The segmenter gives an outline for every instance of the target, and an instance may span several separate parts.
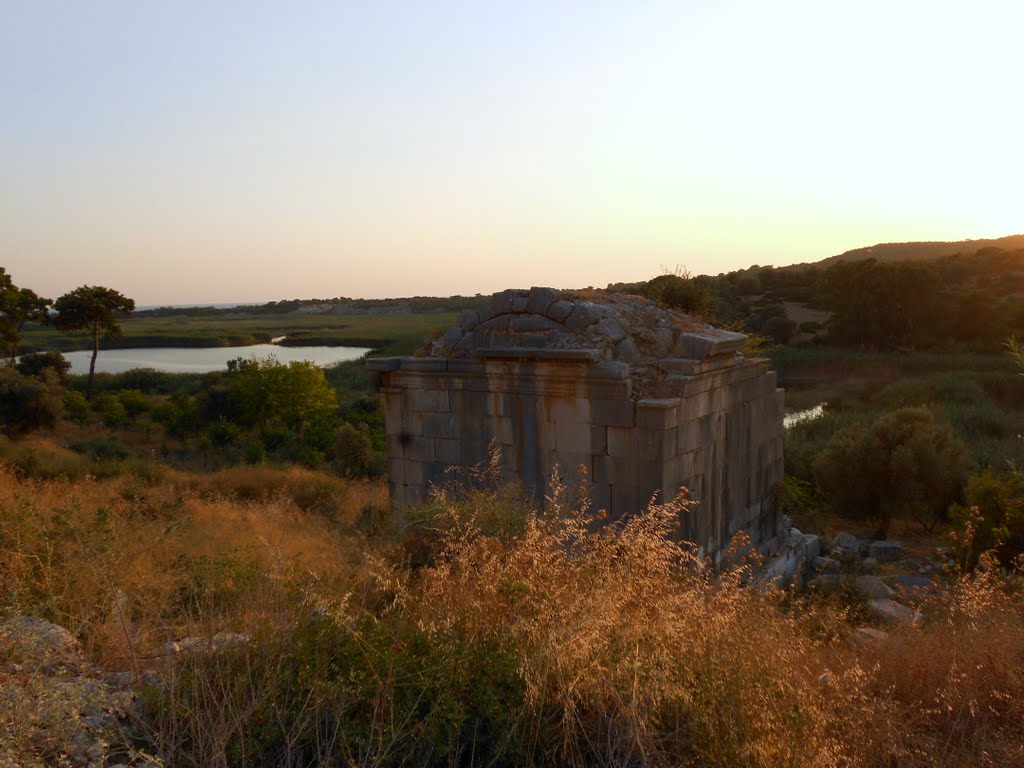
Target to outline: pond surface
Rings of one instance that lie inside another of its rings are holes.
[[[783,423],[784,429],[788,429],[793,426],[802,422],[812,420],[820,417],[824,415],[825,407],[826,403],[821,403],[811,408],[794,412],[784,416]]]
[[[287,347],[270,344],[259,344],[246,346],[206,348],[139,348],[100,350],[96,366],[96,372],[118,373],[137,368],[150,368],[169,373],[200,373],[225,370],[228,360],[240,357],[247,358],[254,356],[262,358],[272,355],[281,363],[296,361],[310,361],[322,367],[359,358],[369,352],[369,348],[334,346]],[[88,374],[91,351],[64,352],[64,356],[71,364],[71,374]]]

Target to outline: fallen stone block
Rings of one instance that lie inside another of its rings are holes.
[[[823,556],[814,557],[813,564],[815,569],[820,573],[837,573],[840,567],[840,563],[836,560],[832,558]]]
[[[841,549],[845,552],[853,554],[861,554],[865,547],[865,542],[847,532],[841,532],[834,537],[832,541],[832,547]]]
[[[922,617],[920,612],[887,598],[872,598],[868,603],[868,609],[876,617],[884,621],[895,623],[919,623]]]
[[[870,575],[863,575],[857,577],[853,583],[858,592],[869,598],[890,598],[896,595],[895,591],[886,585],[879,577]]]
[[[870,544],[868,554],[880,562],[893,562],[902,559],[903,555],[902,544],[897,541],[884,540],[880,541],[875,541]]]
[[[888,633],[883,630],[870,627],[856,627],[846,639],[851,645],[864,646],[876,644],[885,640],[889,637]]]

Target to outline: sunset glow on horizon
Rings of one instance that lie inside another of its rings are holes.
[[[52,298],[84,283],[113,286],[143,305],[309,298],[472,294],[535,285],[574,287],[646,279],[681,264],[697,274],[810,261],[881,242],[978,239],[1024,233],[1019,43],[1024,7],[1012,2],[866,2],[842,6],[810,0],[697,2],[393,3],[274,2],[146,4],[106,1],[87,4],[41,1],[0,7],[0,262],[19,284]]]

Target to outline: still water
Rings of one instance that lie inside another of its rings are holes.
[[[240,357],[248,358],[252,356],[263,358],[272,355],[281,363],[308,360],[322,367],[345,361],[358,359],[371,350],[365,348],[316,346],[288,347],[271,344],[258,344],[247,346],[204,348],[138,348],[105,350],[101,348],[96,365],[96,372],[120,373],[134,368],[149,368],[172,373],[199,373],[224,370],[228,360]],[[88,374],[91,351],[64,352],[64,356],[71,364],[71,374]]]
[[[811,408],[794,412],[784,416],[783,423],[784,429],[788,429],[793,426],[802,422],[819,418],[824,415],[826,403],[821,403]]]

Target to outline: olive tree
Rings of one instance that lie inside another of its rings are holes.
[[[117,319],[134,311],[135,302],[115,290],[99,286],[82,286],[57,299],[53,306],[57,313],[55,325],[59,330],[76,331],[84,331],[92,336],[92,350],[86,396],[91,399],[96,360],[98,356],[101,338],[117,338],[121,332]]]
[[[947,424],[938,422],[927,408],[909,407],[885,413],[868,427],[857,425],[837,433],[813,466],[818,486],[837,512],[847,516],[874,519],[878,522],[877,538],[885,538],[891,521],[894,517],[911,517],[930,531],[960,494],[966,479],[968,464],[966,451]]]

